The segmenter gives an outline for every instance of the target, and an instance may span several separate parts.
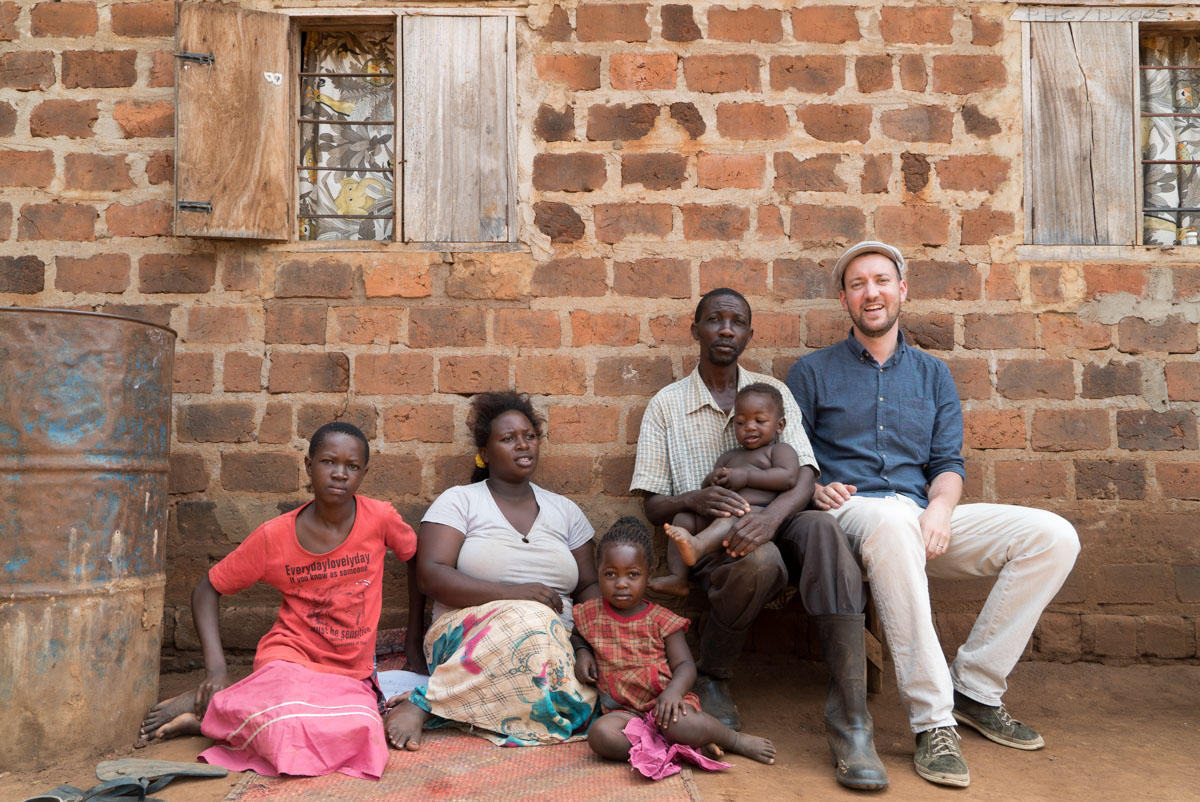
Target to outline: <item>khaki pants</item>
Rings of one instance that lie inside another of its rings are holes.
[[[1071,523],[1049,511],[1011,505],[966,504],[956,507],[951,518],[951,538],[946,554],[927,562],[919,522],[922,508],[906,496],[872,497],[854,496],[839,509],[829,511],[843,528],[863,563],[895,665],[899,691],[914,733],[956,723],[952,715],[954,689],[983,704],[998,705],[1006,688],[1006,679],[1028,642],[1042,612],[1065,581],[1079,551],[1079,539]],[[959,579],[994,576],[998,577],[976,622],[951,665],[947,666],[933,626],[927,577]]]

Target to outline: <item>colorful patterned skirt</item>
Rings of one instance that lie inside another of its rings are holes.
[[[424,639],[424,649],[432,673],[428,684],[413,690],[409,700],[432,715],[426,727],[451,723],[468,726],[495,743],[509,747],[562,742],[585,733],[595,710],[596,690],[576,680],[569,631],[551,608],[538,602],[501,600],[443,614],[435,621]]]

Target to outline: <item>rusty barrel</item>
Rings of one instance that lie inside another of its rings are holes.
[[[146,709],[156,701],[162,620],[172,366],[175,333],[168,328],[118,316],[65,310],[0,308],[0,721],[5,747],[0,750],[0,771],[37,768],[131,744]]]

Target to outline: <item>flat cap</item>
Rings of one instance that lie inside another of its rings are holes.
[[[876,253],[883,255],[889,259],[896,265],[900,278],[904,277],[905,260],[899,250],[893,246],[877,241],[862,241],[849,247],[838,259],[833,270],[832,278],[835,290],[843,290],[843,276],[846,268],[853,259],[863,254]]]

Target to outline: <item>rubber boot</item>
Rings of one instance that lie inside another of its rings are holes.
[[[875,750],[873,739],[873,722],[866,705],[866,669],[863,615],[826,615],[815,617],[822,651],[831,676],[825,711],[826,733],[836,768],[836,780],[845,787],[862,790],[884,790],[888,784],[887,774]]]
[[[698,673],[694,688],[704,711],[734,731],[740,731],[742,726],[740,715],[729,689],[728,680],[732,673],[732,666],[740,654],[747,636],[746,631],[737,631],[722,625],[710,615],[706,620],[700,640],[699,659],[697,667]]]

